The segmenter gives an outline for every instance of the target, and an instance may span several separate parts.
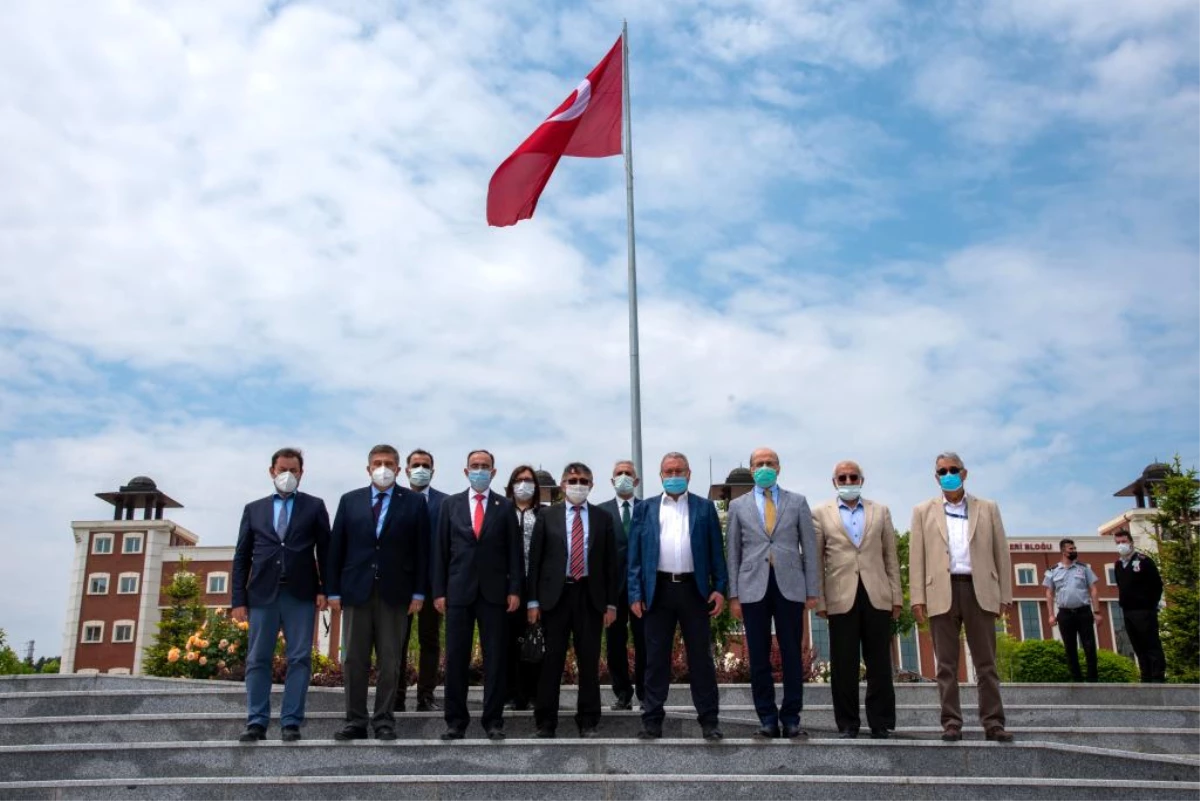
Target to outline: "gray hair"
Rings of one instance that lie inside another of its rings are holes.
[[[859,464],[855,461],[851,459],[845,459],[836,463],[833,469],[833,477],[836,479],[838,468],[844,465],[852,465],[858,472],[860,479],[865,479],[865,473]]]
[[[945,460],[955,463],[961,468],[965,468],[965,464],[961,458],[956,452],[951,451],[947,451],[939,454],[935,459],[935,468],[938,461]]]
[[[660,461],[660,470],[663,463],[669,459],[677,459],[681,460],[685,463],[685,467],[690,471],[690,464],[686,456],[679,452],[670,452],[665,454]]]
[[[620,466],[625,465],[629,465],[634,468],[634,472],[637,473],[637,466],[632,459],[619,459],[614,463],[613,468],[614,474]]]

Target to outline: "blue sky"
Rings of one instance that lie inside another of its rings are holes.
[[[629,18],[638,214],[645,450],[649,463],[669,449],[691,454],[703,485],[710,456],[719,478],[763,443],[782,453],[784,486],[822,500],[835,461],[858,458],[873,498],[891,505],[898,522],[935,490],[929,468],[936,452],[954,448],[968,461],[972,491],[999,501],[1012,535],[1086,534],[1125,508],[1112,494],[1155,458],[1200,459],[1200,374],[1197,8],[1192,0],[1004,0],[992,3],[808,2],[511,3],[255,2],[58,4],[29,1],[0,4],[0,345],[0,495],[9,500],[0,533],[10,555],[0,570],[9,639],[58,653],[71,549],[68,521],[108,516],[92,495],[146,473],[186,506],[176,517],[209,544],[232,544],[242,503],[267,492],[266,457],[282,443],[306,448],[306,488],[329,501],[365,481],[365,452],[378,441],[430,448],[439,459],[435,486],[455,491],[467,449],[490,447],[502,473],[526,460],[554,470],[576,458],[602,469],[629,452],[623,173],[619,159],[562,162],[532,221],[504,230],[484,226],[484,198],[491,171],[591,70]]]

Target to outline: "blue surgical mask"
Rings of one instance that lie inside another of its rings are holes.
[[[765,489],[772,487],[777,481],[778,471],[772,468],[763,466],[754,470],[753,477],[755,482],[758,487]]]
[[[484,469],[485,470],[470,470],[467,476],[471,487],[475,492],[480,493],[487,491],[492,480],[492,471]]]
[[[429,485],[432,477],[432,469],[424,467],[410,468],[409,475],[410,486],[420,489]]]
[[[950,492],[954,492],[962,488],[963,484],[962,473],[956,474],[947,473],[947,474],[939,477],[939,484],[944,491]]]
[[[849,485],[839,485],[836,487],[839,499],[850,502],[860,499],[862,486],[861,484],[851,484]]]
[[[618,495],[627,496],[631,495],[634,490],[634,478],[628,475],[622,474],[613,479],[613,485]]]
[[[663,479],[662,483],[665,491],[671,495],[679,495],[687,491],[688,481],[687,477],[681,476],[672,476]]]

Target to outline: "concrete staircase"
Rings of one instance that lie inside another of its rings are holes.
[[[722,686],[722,743],[701,740],[686,686],[672,688],[664,739],[650,744],[633,739],[640,725],[636,712],[604,713],[600,739],[580,741],[569,724],[576,693],[565,687],[559,739],[534,741],[531,713],[508,713],[506,742],[487,742],[475,721],[465,741],[446,745],[436,739],[444,728],[439,712],[400,715],[397,742],[337,744],[329,738],[340,723],[341,690],[312,689],[304,742],[284,745],[274,725],[266,742],[243,746],[234,741],[245,720],[242,686],[135,677],[66,675],[0,678],[0,798],[224,799],[229,798],[773,798],[1197,799],[1200,788],[1200,687],[1175,685],[1006,685],[1004,698],[1015,745],[987,743],[972,722],[974,688],[963,690],[967,740],[957,744],[941,743],[934,685],[898,685],[899,728],[891,741],[837,741],[827,686],[806,687],[804,725],[813,735],[807,743],[751,740],[756,724],[748,686]]]

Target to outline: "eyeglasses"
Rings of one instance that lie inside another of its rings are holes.
[[[592,482],[591,479],[585,478],[568,478],[563,482],[569,486],[590,486]]]
[[[857,474],[852,473],[848,474],[839,474],[834,478],[838,484],[849,484],[858,483],[861,477]]]
[[[938,468],[935,473],[939,476],[944,476],[948,474],[953,475],[961,474],[962,468],[955,466],[948,467]]]

